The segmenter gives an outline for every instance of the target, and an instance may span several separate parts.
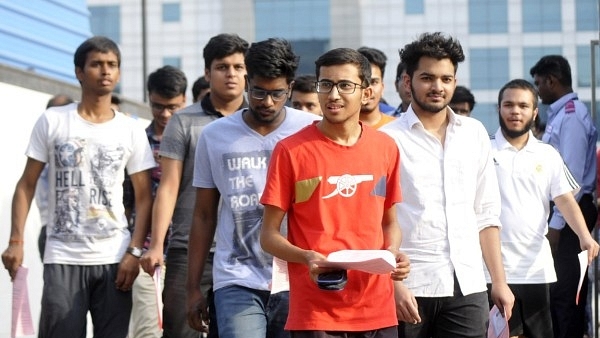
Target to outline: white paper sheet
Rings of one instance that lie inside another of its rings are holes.
[[[275,294],[279,292],[285,291],[289,291],[289,278],[288,271],[287,262],[283,260],[273,256],[273,264],[271,290],[271,294]]]
[[[156,266],[154,273],[153,278],[155,289],[155,296],[157,307],[157,311],[158,325],[159,329],[162,329],[163,325],[162,309],[163,305],[161,293],[162,293],[161,280],[162,270],[162,266]]]
[[[329,254],[326,261],[321,261],[317,263],[320,267],[327,267],[351,270],[358,270],[369,273],[376,274],[386,274],[392,272],[396,266],[395,256],[389,250],[340,250]]]
[[[491,310],[490,309],[489,316],[489,322],[487,338],[509,338],[509,331],[508,322],[505,316],[504,317],[495,304]]]
[[[586,272],[588,260],[588,252],[589,251],[585,250],[578,254],[579,263],[580,267],[580,275],[576,296],[576,300],[575,298],[576,305],[578,305],[579,297],[583,281],[586,276]]]
[[[35,333],[30,309],[28,288],[27,283],[27,279],[28,269],[22,265],[17,271],[13,284],[12,305],[12,317],[11,338],[28,335],[34,335]]]

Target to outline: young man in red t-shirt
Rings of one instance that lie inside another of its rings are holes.
[[[371,95],[369,84],[371,69],[368,59],[353,49],[339,48],[325,53],[316,61],[318,82],[316,86],[323,115],[323,119],[280,141],[274,150],[270,161],[267,182],[260,202],[265,205],[261,235],[261,244],[264,250],[288,262],[290,286],[290,306],[286,329],[291,331],[291,337],[338,337],[340,333],[348,332],[357,337],[397,337],[397,321],[394,299],[394,280],[402,280],[408,275],[409,265],[407,258],[398,251],[402,237],[396,219],[395,204],[401,201],[399,178],[399,150],[392,139],[359,121],[360,108]],[[387,249],[396,256],[396,267],[391,274],[374,274],[353,270],[347,271],[347,285],[340,291],[321,290],[316,283],[317,275],[329,270],[319,266],[329,253],[344,249]],[[280,229],[286,213],[288,225],[287,237],[281,234]]]

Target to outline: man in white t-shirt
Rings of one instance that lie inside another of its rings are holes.
[[[156,166],[143,128],[134,120],[111,108],[111,95],[120,78],[120,53],[117,44],[105,37],[91,37],[79,46],[74,57],[76,77],[81,85],[81,102],[48,109],[36,122],[26,154],[28,158],[23,174],[17,184],[13,198],[12,223],[9,245],[2,255],[3,264],[13,280],[23,261],[23,243],[25,223],[38,178],[44,167],[48,163],[49,189],[47,239],[44,257],[44,287],[42,297],[39,337],[86,337],[87,311],[91,313],[94,337],[123,337],[127,335],[132,301],[131,287],[139,271],[139,256],[150,222],[151,198],[149,169]],[[130,235],[127,225],[122,195],[125,168],[129,172],[134,189],[137,214],[134,235]]]
[[[598,253],[598,245],[590,235],[583,216],[574,196],[580,188],[557,151],[552,146],[537,140],[533,135],[531,128],[538,112],[537,103],[537,92],[534,86],[526,80],[516,79],[505,84],[499,92],[498,105],[500,127],[491,140],[495,168],[498,179],[502,201],[500,218],[502,226],[501,233],[501,244],[503,260],[508,284],[515,297],[515,303],[509,323],[510,336],[545,337],[553,337],[552,320],[550,310],[550,284],[557,281],[550,245],[547,238],[550,201],[553,201],[579,239],[581,250],[588,250],[588,265]],[[487,282],[491,281],[487,274]]]

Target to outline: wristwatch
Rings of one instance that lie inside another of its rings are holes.
[[[143,250],[137,247],[128,247],[126,252],[137,258],[141,258],[143,252],[141,251]]]

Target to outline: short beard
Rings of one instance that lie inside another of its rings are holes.
[[[511,130],[507,127],[500,114],[499,115],[499,123],[504,136],[508,138],[513,139],[517,138],[527,133],[531,130],[531,128],[533,125],[534,120],[532,119],[527,123],[526,123],[522,129],[518,130]]]
[[[418,100],[416,95],[414,89],[411,84],[412,104],[416,104],[418,106],[423,110],[430,113],[438,113],[446,110],[447,104],[448,106],[449,101],[445,102],[446,103],[441,104],[440,103],[441,107],[439,105],[435,104],[427,104],[423,102],[422,102]],[[446,95],[444,95],[444,100],[446,99]]]

